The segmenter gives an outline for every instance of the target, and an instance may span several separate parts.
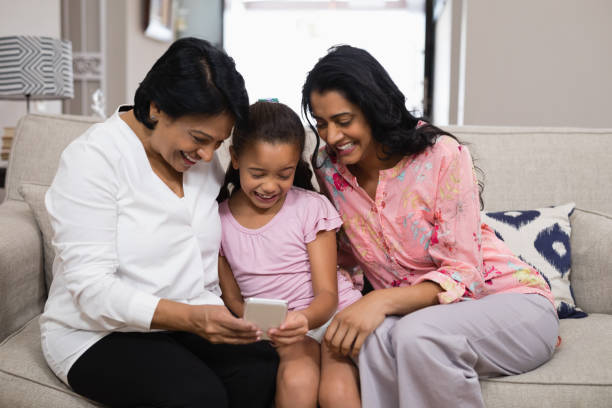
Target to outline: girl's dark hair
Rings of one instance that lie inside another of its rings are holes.
[[[327,54],[319,60],[308,74],[302,90],[302,111],[310,127],[316,136],[316,144],[311,162],[315,169],[320,140],[317,130],[309,118],[312,114],[311,96],[313,92],[323,93],[327,91],[336,91],[362,111],[371,129],[373,138],[382,146],[384,154],[388,156],[399,154],[403,156],[419,154],[432,145],[440,135],[447,135],[457,140],[455,136],[428,123],[425,119],[413,116],[405,107],[405,97],[379,62],[365,50],[347,45],[339,45],[329,49]],[[479,191],[483,191],[483,184],[479,181]],[[425,124],[417,127],[420,120],[424,120]]]
[[[155,63],[137,89],[134,100],[134,116],[149,129],[154,129],[156,123],[149,116],[150,104],[154,103],[159,109],[174,119],[190,114],[199,114],[214,115],[227,112],[233,115],[238,123],[247,118],[249,101],[243,78],[236,70],[234,60],[223,51],[216,48],[205,40],[194,38],[183,38],[174,42],[168,49]]]
[[[313,173],[307,161],[302,158],[305,145],[305,129],[298,115],[290,108],[284,104],[275,102],[259,101],[249,107],[248,122],[235,126],[232,138],[232,146],[237,157],[256,142],[265,142],[273,144],[286,143],[293,145],[298,149],[300,158],[296,168],[293,185],[309,190],[315,191],[311,181]],[[233,192],[240,188],[240,180],[239,171],[233,168],[231,162],[227,169],[223,185],[216,201],[221,202],[230,197]]]

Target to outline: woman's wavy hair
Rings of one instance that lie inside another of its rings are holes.
[[[236,70],[234,60],[223,51],[216,48],[205,40],[190,37],[177,40],[168,49],[155,63],[139,85],[134,98],[134,116],[149,129],[154,129],[156,124],[149,116],[150,104],[154,104],[162,111],[174,119],[191,114],[215,115],[227,112],[233,115],[237,123],[247,119],[249,102],[243,78]]]
[[[240,156],[245,150],[251,147],[257,142],[265,142],[273,144],[284,143],[294,145],[299,152],[300,159],[297,165],[292,185],[309,190],[315,191],[311,181],[313,173],[307,161],[302,158],[305,145],[305,129],[299,117],[292,109],[285,105],[277,102],[259,101],[249,107],[248,121],[235,127],[232,137],[232,147],[236,155]],[[233,168],[231,162],[227,169],[223,185],[216,201],[221,202],[230,197],[233,192],[240,188],[240,177],[239,170]]]
[[[313,92],[322,93],[329,91],[336,91],[362,111],[372,131],[372,136],[382,147],[383,153],[387,157],[398,154],[403,156],[419,154],[432,145],[440,135],[446,135],[458,140],[454,135],[428,123],[426,119],[413,116],[405,106],[406,99],[385,69],[372,55],[365,50],[347,45],[339,45],[330,48],[327,54],[320,59],[308,74],[302,89],[302,111],[310,127],[316,136],[316,146],[311,160],[313,167],[316,167],[320,138],[316,128],[310,120],[312,113],[311,96]],[[480,202],[482,208],[483,204],[482,198],[483,183],[479,180]],[[424,125],[417,127],[420,120],[424,120]]]

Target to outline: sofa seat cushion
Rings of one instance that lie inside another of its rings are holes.
[[[0,346],[0,395],[2,395],[2,403],[7,407],[27,407],[72,408],[97,407],[98,405],[73,392],[58,379],[48,367],[43,355],[40,343],[39,316],[30,321],[21,329],[6,339]]]
[[[480,380],[483,394],[487,408],[523,408],[534,407],[541,408],[608,407],[612,397],[612,354],[609,349],[609,340],[612,336],[612,315],[592,314],[584,319],[566,319],[561,321],[562,343],[551,360],[537,369],[522,375]],[[39,325],[37,316],[23,328],[0,344],[0,394],[6,406],[51,407],[94,407],[98,405],[74,393],[59,380],[47,366],[41,350]]]
[[[563,341],[549,362],[530,372],[521,375],[480,380],[487,408],[535,407],[540,408],[609,407],[612,400],[612,353],[610,349],[610,340],[612,336],[612,315],[602,314],[592,314],[583,319],[565,319],[560,321],[560,335]]]

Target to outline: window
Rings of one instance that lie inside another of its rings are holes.
[[[348,44],[368,50],[387,70],[406,97],[406,107],[420,116],[423,112],[423,93],[425,33],[425,13],[424,0],[368,0],[334,1],[306,0],[300,1],[226,0],[224,14],[224,49],[235,59],[238,69],[244,77],[251,101],[263,98],[276,98],[300,113],[301,89],[307,73],[332,45]]]

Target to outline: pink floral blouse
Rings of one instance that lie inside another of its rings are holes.
[[[485,223],[481,225],[477,182],[469,150],[448,136],[441,136],[434,145],[417,156],[405,156],[395,167],[380,171],[375,201],[360,187],[348,168],[335,160],[324,147],[319,151],[317,175],[321,186],[342,216],[344,236],[340,237],[340,247],[349,250],[375,289],[411,285],[427,280],[437,282],[443,290],[438,296],[440,303],[449,303],[469,299],[477,299],[490,294],[508,292],[541,294],[553,302],[553,297],[547,284],[537,271],[516,257]],[[340,261],[347,258],[340,253]]]

